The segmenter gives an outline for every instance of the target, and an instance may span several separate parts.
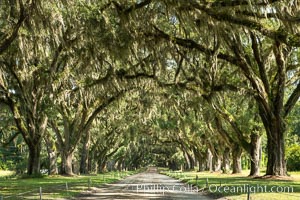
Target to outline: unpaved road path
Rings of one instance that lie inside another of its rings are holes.
[[[197,188],[190,185],[185,184],[177,180],[164,175],[158,174],[154,167],[146,172],[134,175],[127,177],[123,180],[111,184],[107,184],[100,188],[95,189],[94,191],[90,193],[83,194],[75,199],[82,200],[116,200],[125,199],[154,200],[159,199],[168,200],[172,199],[189,200],[210,200],[211,198],[204,195],[201,191],[197,192]]]

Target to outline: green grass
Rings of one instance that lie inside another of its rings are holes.
[[[198,188],[205,188],[204,191],[208,192],[210,196],[217,197],[225,197],[228,199],[236,200],[243,199],[247,199],[247,191],[243,190],[249,185],[251,190],[252,191],[250,195],[251,199],[257,200],[261,199],[266,200],[272,199],[277,200],[281,199],[296,200],[300,199],[300,172],[292,172],[291,177],[287,180],[252,178],[246,176],[250,171],[245,171],[241,174],[236,175],[215,173],[203,172],[196,172],[192,171],[190,172],[162,172],[165,174],[175,178],[180,179],[190,184],[197,185]],[[275,191],[277,186],[279,191],[284,190],[286,191],[286,193],[274,192],[270,192],[271,188]],[[206,187],[207,180],[211,190]],[[267,193],[262,192],[266,187]],[[196,182],[196,176],[198,176],[198,180]],[[256,190],[256,193],[253,192]]]
[[[98,187],[106,183],[110,183],[118,180],[128,175],[136,173],[132,171],[122,172],[123,173],[115,172],[111,172],[103,174],[94,175],[78,176],[71,177],[63,176],[46,176],[39,178],[11,178],[9,179],[3,178],[4,176],[0,176],[0,196],[2,196],[6,199],[15,199],[13,200],[22,199],[39,199],[39,192],[41,187],[43,199],[50,199],[69,198],[75,196],[84,191],[90,190],[94,187]]]

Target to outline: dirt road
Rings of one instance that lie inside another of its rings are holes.
[[[108,184],[102,187],[97,189],[91,193],[83,194],[75,199],[82,200],[99,200],[103,199],[107,200],[128,199],[136,199],[143,200],[160,199],[167,200],[172,199],[197,200],[195,199],[208,200],[212,199],[203,194],[199,189],[190,185],[185,184],[177,180],[161,174],[157,173],[155,168],[151,168],[147,172],[141,173],[127,177],[125,179],[112,184]]]

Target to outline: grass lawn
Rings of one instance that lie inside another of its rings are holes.
[[[22,199],[39,199],[40,187],[42,191],[42,199],[50,199],[69,198],[73,196],[77,195],[81,192],[86,191],[94,187],[98,187],[105,183],[110,183],[120,179],[125,176],[130,175],[136,173],[132,171],[122,172],[111,172],[103,174],[94,175],[78,176],[71,177],[63,176],[47,176],[40,178],[6,178],[12,174],[11,173],[0,171],[0,200],[1,196],[5,199],[15,199],[13,200]]]
[[[250,190],[250,199],[257,200],[279,200],[283,199],[294,200],[300,200],[300,172],[291,172],[291,177],[285,180],[279,179],[275,179],[253,178],[247,177],[250,171],[245,171],[241,174],[236,175],[216,173],[204,172],[197,172],[193,171],[189,172],[176,172],[166,171],[161,173],[163,173],[172,177],[183,180],[189,184],[197,185],[198,188],[205,188],[204,191],[208,192],[212,196],[216,198],[219,197],[226,197],[227,199],[234,200],[247,199],[247,191]],[[196,176],[198,176],[198,180],[196,180]]]

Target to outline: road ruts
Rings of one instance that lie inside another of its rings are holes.
[[[205,195],[195,187],[183,183],[177,180],[161,174],[157,173],[156,168],[150,168],[145,172],[141,173],[127,177],[123,180],[111,184],[107,184],[104,186],[93,191],[92,193],[82,194],[78,197],[73,199],[84,200],[99,200],[103,199],[108,200],[133,199],[146,200],[156,200],[160,199],[165,200],[173,199],[196,200],[208,200],[213,199]]]

